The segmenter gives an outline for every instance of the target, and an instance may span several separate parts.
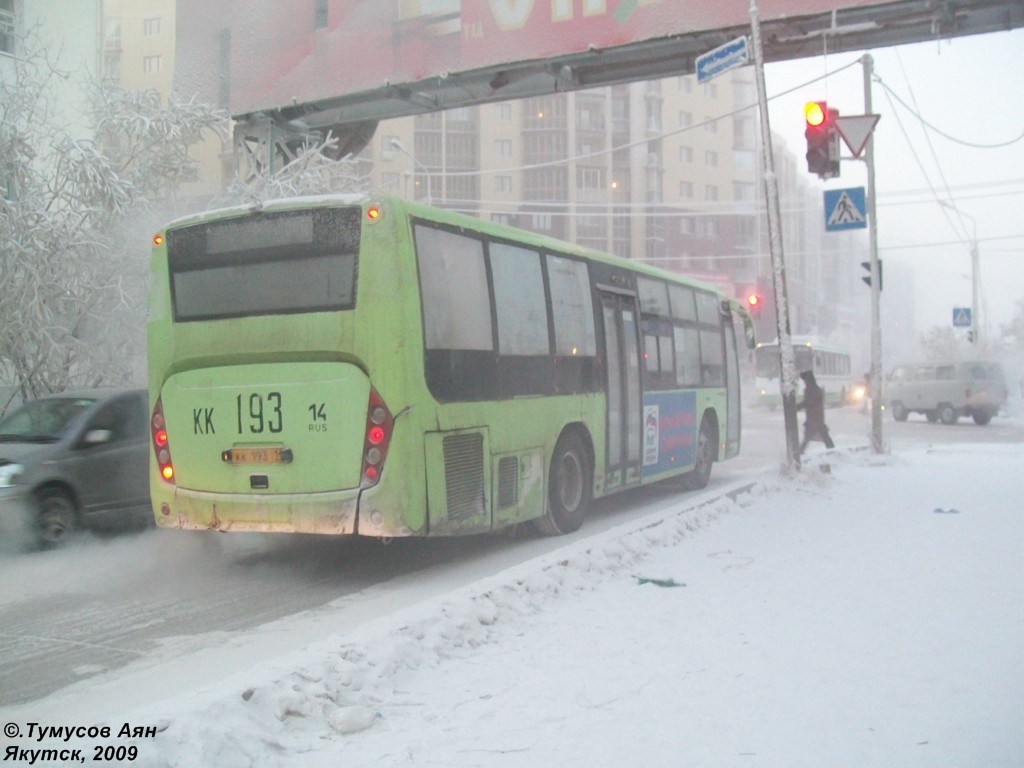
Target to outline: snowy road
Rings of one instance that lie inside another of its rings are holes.
[[[153,531],[109,539],[88,538],[60,551],[0,558],[0,707],[28,702],[130,664],[141,667],[239,642],[247,630],[306,613],[315,626],[319,608],[344,601],[351,625],[424,599],[434,590],[450,590],[454,579],[467,584],[565,545],[566,539],[498,536],[454,540],[396,541],[386,547],[372,541],[340,541],[319,537],[304,538],[219,536],[169,531]],[[755,410],[745,413],[743,457],[716,467],[710,490],[731,488],[755,470],[778,465],[782,458],[781,415]],[[966,422],[953,428],[912,420],[904,425],[885,421],[886,439],[895,443],[946,442],[1024,442],[1020,421],[998,420],[985,429]],[[645,489],[597,503],[593,516],[575,538],[582,539],[649,514],[668,500],[686,502],[686,497],[664,489]],[[839,446],[867,443],[867,416],[849,408],[829,411],[828,419]],[[264,635],[249,653],[254,660],[308,640],[283,633]],[[334,616],[330,630],[344,629]]]

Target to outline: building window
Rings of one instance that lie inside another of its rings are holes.
[[[733,181],[734,200],[750,202],[755,200],[756,194],[756,189],[755,184],[748,182]]]
[[[15,42],[15,23],[14,0],[0,0],[0,53],[4,53],[13,54]]]
[[[710,201],[718,201],[718,187],[714,185],[706,185],[705,190],[705,200]]]
[[[678,123],[680,128],[685,128],[689,127],[692,123],[692,113],[688,111],[680,111],[678,115]]]
[[[605,169],[597,167],[577,167],[577,188],[582,189],[602,189],[606,186],[605,177]]]
[[[495,177],[495,190],[498,192],[511,192],[512,188],[512,176],[500,175]]]
[[[143,32],[144,36],[150,37],[159,35],[161,31],[161,18],[148,18],[143,20]]]
[[[395,152],[395,148],[393,142],[398,140],[398,136],[387,134],[381,135],[381,150],[383,159],[387,160],[393,158]]]
[[[705,121],[705,126],[706,132],[714,134],[717,133],[717,118],[707,117]]]
[[[328,25],[328,0],[316,0],[315,11],[314,28],[318,30],[321,29],[326,29]]]
[[[688,181],[680,181],[680,196],[686,198],[693,198],[693,186],[692,182]]]
[[[511,140],[503,139],[495,140],[495,153],[500,157],[507,158],[511,158],[512,154],[512,144]]]
[[[143,56],[143,71],[146,73],[156,73],[161,71],[162,67],[162,57],[159,55]]]
[[[679,161],[688,164],[692,164],[693,160],[693,148],[686,146],[679,146]]]
[[[497,119],[504,121],[512,121],[512,106],[506,103],[496,104],[496,109]]]
[[[532,229],[536,231],[550,231],[552,228],[552,216],[549,214],[537,213],[533,213],[531,217]]]
[[[708,150],[705,153],[705,164],[709,167],[718,167],[718,153],[714,151]]]
[[[107,51],[120,51],[122,47],[121,22],[117,19],[108,19],[105,24],[104,44]],[[4,1],[0,0],[0,4]]]

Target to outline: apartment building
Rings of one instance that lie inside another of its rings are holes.
[[[761,337],[775,336],[772,273],[763,205],[758,120],[753,72],[748,67],[700,85],[692,75],[456,109],[382,122],[372,143],[359,155],[375,188],[454,209],[700,277],[740,298],[755,293],[763,298],[757,319]],[[858,238],[845,234],[824,236],[820,191],[812,185],[801,158],[778,139],[774,164],[779,178],[793,332],[838,336],[851,334],[859,316],[852,285],[857,279],[848,254]]]
[[[165,103],[175,92],[176,57],[178,53],[176,16],[177,0],[101,0],[103,17],[102,56],[102,76],[107,82],[129,91],[154,89]],[[230,141],[212,136],[190,151],[198,164],[198,175],[182,191],[183,198],[193,198],[198,206],[218,192],[233,175]],[[178,93],[186,99],[195,93]]]

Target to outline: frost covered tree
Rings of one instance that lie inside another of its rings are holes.
[[[303,195],[312,195],[350,193],[363,193],[369,190],[369,177],[360,170],[359,162],[350,156],[338,157],[340,144],[336,136],[329,134],[321,138],[313,135],[301,146],[289,149],[285,164],[273,173],[256,173],[247,179],[236,177],[215,202],[216,205],[248,204],[252,202]]]
[[[214,108],[194,101],[171,100],[165,105],[155,91],[128,92],[84,78],[79,86],[90,98],[88,121],[93,127],[89,137],[80,137],[63,122],[57,99],[57,82],[71,76],[52,67],[46,48],[32,45],[29,37],[23,47],[24,55],[13,59],[14,76],[0,82],[0,375],[27,397],[77,386],[138,384],[144,358],[144,324],[150,235],[170,216],[185,212],[178,197],[181,183],[196,178],[196,164],[187,151],[212,131],[225,131],[228,117]]]

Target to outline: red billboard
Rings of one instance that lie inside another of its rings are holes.
[[[453,74],[600,51],[662,38],[725,30],[746,31],[750,23],[748,0],[306,0],[300,3],[275,0],[178,0],[178,63],[183,87],[221,80],[221,99],[234,115],[311,103],[395,85],[445,78]],[[761,22],[816,17],[831,11],[822,0],[758,0]],[[872,0],[835,0],[836,9],[877,7],[897,8],[902,4]]]

